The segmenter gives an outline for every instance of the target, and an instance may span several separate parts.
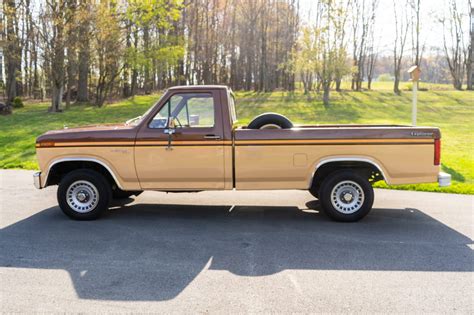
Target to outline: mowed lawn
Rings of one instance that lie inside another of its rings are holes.
[[[266,112],[277,112],[285,115],[296,124],[314,123],[321,124],[347,124],[351,123],[386,124],[411,124],[411,92],[405,89],[400,97],[393,94],[390,83],[375,83],[372,91],[353,92],[348,90],[331,93],[331,106],[327,109],[323,106],[320,94],[314,93],[305,96],[300,90],[293,93],[280,91],[269,93],[237,92],[237,113],[241,124],[248,123],[254,116]],[[148,95],[120,101],[101,108],[83,105],[73,105],[63,113],[47,113],[48,103],[27,103],[24,109],[15,110],[13,115],[0,117],[0,168],[37,169],[34,146],[35,138],[47,130],[91,124],[121,122],[144,113],[158,99],[160,95]],[[442,169],[453,176],[452,187],[440,188],[435,184],[428,184],[401,186],[394,186],[390,188],[450,192],[468,194],[474,194],[474,92],[453,90],[447,85],[421,84],[429,90],[419,92],[418,101],[418,125],[440,127],[442,132]],[[378,183],[377,187],[386,187],[383,183]],[[408,88],[408,84],[402,84],[403,88]]]

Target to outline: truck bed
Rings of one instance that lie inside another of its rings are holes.
[[[300,126],[290,129],[272,129],[254,130],[242,128],[235,129],[233,141],[235,155],[235,181],[237,189],[280,189],[295,188],[306,189],[310,186],[314,170],[326,163],[350,160],[370,163],[382,171],[384,179],[390,184],[400,184],[430,182],[436,182],[439,166],[434,164],[435,141],[440,138],[439,128],[384,125],[323,125],[321,126]]]

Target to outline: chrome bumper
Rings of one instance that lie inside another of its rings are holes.
[[[451,185],[451,175],[447,173],[441,172],[438,175],[438,181],[439,187],[446,187]]]
[[[39,189],[43,188],[41,186],[41,172],[37,172],[33,174],[33,181],[35,188]]]

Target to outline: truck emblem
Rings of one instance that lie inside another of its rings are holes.
[[[433,133],[431,132],[411,132],[411,136],[418,137],[426,137],[424,136],[429,137],[427,136],[432,137],[433,135]]]

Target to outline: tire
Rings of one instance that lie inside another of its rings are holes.
[[[310,194],[316,198],[319,199],[319,196],[320,186],[318,183],[317,185],[313,185],[309,190]]]
[[[57,197],[60,208],[66,215],[72,219],[79,220],[93,220],[98,218],[108,208],[112,193],[110,184],[103,175],[95,171],[87,169],[78,169],[66,174],[61,180],[57,192]]]
[[[112,198],[115,199],[124,199],[128,198],[132,196],[138,196],[144,191],[124,191],[118,188],[117,188],[113,190],[112,191]]]
[[[354,171],[348,170],[340,170],[330,174],[323,180],[319,192],[321,207],[326,214],[332,219],[336,221],[347,222],[355,222],[366,216],[372,208],[374,197],[374,192],[372,187],[368,180]]]
[[[282,115],[275,113],[265,113],[256,117],[251,121],[247,127],[249,129],[289,129],[293,127],[293,123],[289,119]]]

